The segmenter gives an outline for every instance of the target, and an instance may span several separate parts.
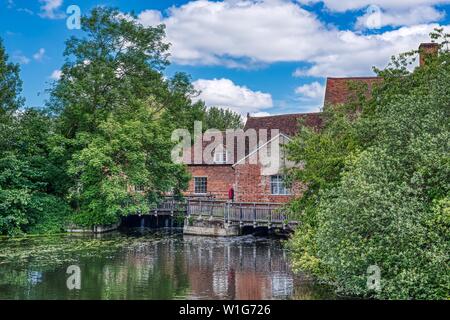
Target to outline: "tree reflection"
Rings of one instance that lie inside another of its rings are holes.
[[[0,298],[5,299],[195,299],[312,299],[326,297],[329,293],[313,283],[292,274],[284,250],[277,240],[260,240],[252,237],[224,238],[210,238],[148,232],[141,234],[118,234],[100,237],[62,237],[58,248],[53,240],[25,241],[22,256],[16,243],[3,241],[2,246],[14,248],[14,259],[8,259],[7,255],[0,255]],[[81,290],[69,290],[66,286],[66,267],[72,264],[78,265],[81,270]]]

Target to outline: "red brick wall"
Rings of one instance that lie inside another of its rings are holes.
[[[196,165],[188,166],[188,171],[193,175],[186,193],[194,195],[194,177],[207,177],[207,190],[208,194],[212,194],[216,199],[228,199],[228,191],[230,186],[233,185],[235,192],[235,201],[246,202],[273,202],[284,203],[301,194],[303,189],[300,185],[293,186],[293,195],[272,195],[270,188],[270,176],[261,176],[261,166],[258,164],[247,164],[239,164],[232,168],[231,165]]]
[[[296,196],[301,194],[302,186],[294,185],[292,195],[272,195],[270,186],[271,176],[261,176],[261,166],[258,164],[239,164],[235,166],[235,177],[236,181],[235,186],[235,201],[246,202],[276,202],[283,203],[287,202]]]
[[[192,165],[188,167],[188,171],[191,173],[192,177],[191,181],[189,183],[189,187],[187,191],[188,194],[194,194],[194,177],[207,177],[207,190],[208,194],[212,194],[219,199],[228,199],[228,191],[231,185],[233,185],[235,181],[234,170],[231,165]]]

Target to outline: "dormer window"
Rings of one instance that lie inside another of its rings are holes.
[[[227,163],[227,153],[225,149],[221,148],[216,148],[216,149],[214,152],[214,163],[219,164],[223,164]]]

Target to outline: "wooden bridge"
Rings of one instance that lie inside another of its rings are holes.
[[[282,203],[243,202],[232,202],[220,200],[201,200],[197,199],[193,200],[189,199],[185,201],[177,201],[173,199],[168,199],[159,204],[159,205],[151,211],[155,215],[166,215],[183,214],[187,218],[217,220],[221,220],[225,223],[230,225],[237,224],[240,226],[251,226],[255,227],[262,226],[270,228],[275,227],[292,229],[299,223],[292,219],[290,219]]]

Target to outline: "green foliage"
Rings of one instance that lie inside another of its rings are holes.
[[[290,159],[304,164],[303,170],[293,169],[290,173],[290,178],[304,182],[308,184],[310,193],[334,184],[339,181],[340,173],[343,169],[345,160],[351,153],[356,151],[359,144],[355,122],[357,118],[349,116],[349,112],[354,112],[345,106],[334,106],[336,107],[326,109],[323,113],[323,128],[319,131],[303,126],[298,136],[287,145],[287,149]]]
[[[293,265],[294,269],[308,270],[317,275],[325,274],[325,267],[317,256],[316,234],[318,225],[317,218],[317,207],[321,199],[320,191],[331,188],[339,182],[341,172],[344,168],[347,157],[358,150],[359,144],[357,125],[357,118],[355,114],[355,106],[349,105],[342,105],[325,109],[323,113],[323,127],[319,130],[314,130],[302,125],[301,132],[286,146],[290,159],[302,164],[302,169],[293,168],[288,173],[288,183],[300,181],[308,186],[303,196],[291,202],[288,208],[293,216],[302,222],[296,232],[295,236],[289,244],[293,251]]]
[[[0,121],[5,116],[11,116],[13,112],[17,110],[21,107],[23,103],[23,99],[19,96],[22,88],[22,82],[19,75],[20,71],[19,65],[8,62],[8,56],[5,51],[2,40],[0,38]]]
[[[205,110],[203,102],[193,103],[191,99],[196,93],[187,74],[178,73],[166,81],[161,72],[168,63],[168,45],[164,40],[164,26],[144,27],[132,19],[127,19],[117,10],[99,6],[82,19],[83,38],[72,37],[66,42],[65,59],[60,80],[55,82],[50,91],[51,95],[47,108],[41,111],[32,109],[19,110],[23,101],[19,96],[21,85],[18,66],[8,63],[4,49],[0,45],[0,165],[2,169],[0,176],[0,233],[5,234],[60,232],[68,222],[86,226],[116,222],[121,215],[138,212],[144,212],[158,201],[163,193],[172,192],[178,197],[187,184],[188,177],[183,166],[173,164],[171,160],[171,130],[181,127],[191,128],[195,119],[202,120]],[[134,186],[142,187],[144,192],[134,192]]]
[[[224,109],[216,107],[211,107],[206,110],[204,118],[204,125],[207,130],[211,128],[216,129],[223,131],[227,129],[238,129],[243,127],[242,117],[238,114],[228,109]]]
[[[290,208],[300,216],[301,224],[290,244],[293,254],[294,268],[308,270],[335,285],[337,290],[345,294],[394,299],[441,299],[450,297],[450,275],[448,271],[448,252],[450,252],[449,213],[450,185],[448,181],[450,174],[450,132],[449,123],[450,80],[449,53],[442,45],[439,57],[429,57],[426,66],[416,69],[412,74],[406,71],[413,53],[401,54],[386,70],[378,71],[385,81],[372,92],[372,99],[360,100],[355,110],[350,104],[346,107],[353,111],[341,118],[341,106],[328,111],[324,128],[321,132],[302,132],[289,147],[294,161],[305,160],[304,171],[293,171],[294,180],[306,181],[311,188],[302,199],[294,201]],[[377,265],[381,271],[381,291],[370,291],[367,286],[367,268],[371,265]],[[449,37],[437,30],[437,38],[445,40]]]
[[[60,130],[65,137],[72,138],[79,132],[95,132],[101,122],[106,120],[111,112],[123,113],[128,111],[137,100],[143,102],[153,95],[161,96],[161,92],[165,90],[163,84],[163,77],[160,71],[168,64],[167,57],[168,44],[164,43],[164,26],[150,27],[145,27],[129,19],[125,19],[118,10],[103,7],[99,7],[92,10],[90,16],[82,16],[82,28],[87,37],[81,38],[71,37],[66,43],[66,49],[64,53],[66,62],[62,68],[62,76],[51,92],[50,108],[59,116]]]
[[[26,232],[32,233],[37,232],[44,233],[59,232],[63,229],[64,219],[68,214],[68,206],[54,194],[62,191],[61,181],[58,177],[61,171],[56,168],[55,158],[51,157],[49,153],[49,139],[52,125],[49,117],[43,112],[33,109],[19,110],[24,100],[20,97],[21,81],[19,77],[19,67],[8,62],[3,46],[0,43],[0,234],[16,235]]]
[[[52,195],[46,193],[45,172],[40,168],[35,166],[29,161],[19,159],[13,152],[3,153],[0,159],[0,234],[16,235],[25,232],[33,233],[38,232],[44,233],[59,232],[63,231],[65,217],[69,214],[68,206],[60,199]]]
[[[171,130],[192,123],[195,117],[203,112],[203,104],[193,104],[190,98],[194,91],[187,75],[181,73],[166,81],[160,72],[167,64],[168,45],[164,42],[164,27],[145,27],[132,20],[124,18],[118,10],[106,8],[95,8],[88,17],[83,17],[82,24],[86,38],[72,38],[67,41],[65,54],[66,62],[62,69],[63,75],[52,90],[51,109],[57,116],[57,132],[53,152],[66,159],[66,171],[72,183],[67,196],[76,212],[72,221],[81,226],[116,223],[120,216],[140,212],[148,212],[150,206],[159,200],[162,194],[171,191],[178,193],[187,185],[188,177],[183,166],[172,164],[170,152],[173,146],[170,140]],[[134,186],[141,186],[144,192],[134,192]]]
[[[164,192],[175,191],[176,193],[186,186],[188,179],[183,166],[171,163],[170,152],[173,146],[169,138],[170,132],[152,119],[152,109],[147,106],[143,106],[134,110],[134,115],[130,113],[126,119],[112,116],[100,125],[98,133],[94,135],[84,134],[79,134],[78,139],[86,146],[73,154],[73,158],[69,162],[69,173],[77,178],[76,188],[72,189],[71,196],[77,203],[80,214],[77,218],[77,222],[84,225],[105,224],[116,222],[119,215],[140,212],[148,212],[150,204],[158,200]],[[132,186],[140,186],[144,187],[144,193],[133,192]]]
[[[378,298],[405,299],[445,298],[448,293],[450,282],[447,268],[449,247],[448,234],[437,234],[435,229],[440,225],[431,222],[434,218],[434,213],[425,199],[424,190],[420,187],[423,183],[417,172],[407,180],[398,181],[396,176],[403,171],[395,156],[390,156],[380,149],[371,149],[364,152],[351,164],[349,171],[344,173],[340,186],[328,191],[318,208],[318,221],[317,237],[318,257],[328,270],[328,279],[334,282],[343,293],[361,295],[372,295]],[[369,265],[377,265],[381,270],[382,291],[378,292],[369,292],[366,285],[367,278],[366,271]],[[440,146],[434,145],[435,151],[442,152]]]
[[[205,106],[202,101],[192,102],[192,98],[198,95],[198,93],[192,85],[190,76],[184,73],[177,73],[167,82],[168,89],[167,93],[159,100],[164,106],[164,111],[161,116],[162,125],[173,129],[182,128],[187,128],[193,134],[194,121],[200,121],[203,119],[205,112]]]

